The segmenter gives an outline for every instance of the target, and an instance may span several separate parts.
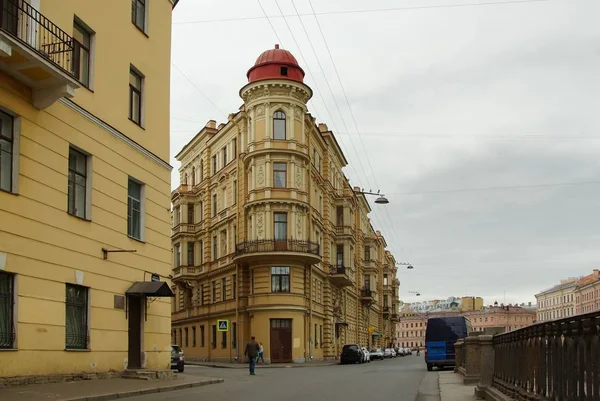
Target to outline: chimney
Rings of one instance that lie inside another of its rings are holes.
[[[216,121],[214,120],[210,120],[206,123],[205,127],[207,128],[216,129]]]

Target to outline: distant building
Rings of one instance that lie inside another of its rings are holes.
[[[596,268],[590,275],[579,277],[574,277],[563,280],[557,285],[536,295],[538,317],[538,321],[546,321],[563,318],[579,314],[588,313],[600,310],[600,271]]]
[[[581,314],[594,312],[600,310],[600,272],[597,268],[591,274],[583,277],[578,280],[575,290],[575,301],[576,305],[575,309],[577,314]]]
[[[404,304],[405,308],[407,307],[411,310],[420,313],[434,313],[454,311],[468,312],[469,311],[482,311],[484,306],[483,298],[470,296],[466,297],[456,297],[452,296],[444,300],[432,300],[420,302]]]

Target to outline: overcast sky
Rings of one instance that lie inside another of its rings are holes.
[[[293,53],[307,73],[306,82],[316,92],[308,106],[311,113],[334,130],[351,165],[344,170],[353,185],[384,192],[391,202],[387,205],[373,205],[373,227],[382,231],[396,259],[413,263],[415,270],[399,270],[401,300],[408,302],[452,296],[483,296],[486,303],[535,301],[534,294],[567,277],[583,275],[600,266],[600,170],[598,165],[600,146],[600,2],[596,0],[541,0],[524,3],[473,5],[503,0],[312,0],[316,19],[307,0],[260,0],[270,20],[266,19],[257,0],[182,0],[176,8],[173,18],[171,125],[171,156],[175,155],[210,118],[222,122],[243,103],[238,94],[258,54],[278,43]],[[178,186],[178,162],[174,160],[173,187]],[[410,291],[420,291],[418,299]]]

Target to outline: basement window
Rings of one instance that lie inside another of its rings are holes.
[[[289,68],[281,66],[283,67],[280,67],[280,74],[283,76],[287,76],[288,74],[288,69]]]

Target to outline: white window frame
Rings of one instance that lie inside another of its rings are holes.
[[[85,203],[85,217],[83,218],[72,214],[72,216],[86,220],[91,221],[92,219],[92,207],[91,209],[92,188],[93,166],[92,168],[93,160],[92,155],[79,147],[73,144],[69,144],[69,150],[72,148],[78,152],[86,156],[86,189],[85,194],[86,198]],[[68,170],[68,164],[67,166],[67,172]],[[68,213],[68,206],[67,211]]]
[[[134,181],[140,185],[140,239],[129,235],[128,229],[129,227],[129,221],[126,215],[127,223],[127,236],[132,239],[143,242],[145,241],[145,217],[146,195],[146,187],[144,183],[138,180],[131,176],[128,176],[127,187],[127,203],[128,205],[129,194],[128,196],[129,180]]]

